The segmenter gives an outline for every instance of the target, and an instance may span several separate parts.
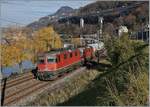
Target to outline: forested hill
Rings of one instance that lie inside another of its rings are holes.
[[[80,11],[79,14],[86,14],[87,12],[87,14],[102,10],[112,9],[122,7],[131,6],[138,3],[143,3],[140,1],[97,1],[93,3],[92,3],[80,8],[79,11]]]
[[[106,12],[104,11],[111,13],[111,15],[108,15],[107,21],[106,23],[106,19],[104,16],[105,25],[104,27],[109,25],[106,24],[111,24],[115,27],[112,28],[116,28],[120,25],[126,25],[129,29],[134,30],[136,27],[137,29],[141,26],[140,24],[142,20],[145,23],[149,22],[148,21],[148,15],[149,7],[148,9],[149,2],[147,1],[96,1],[96,2],[89,4],[76,10],[66,6],[61,8],[55,13],[52,15],[47,16],[40,19],[36,22],[34,22],[28,25],[27,27],[35,29],[38,29],[42,27],[52,25],[57,32],[60,33],[68,33],[68,32],[74,35],[78,35],[80,31],[79,26],[79,18],[84,16],[88,15],[90,16],[86,18],[85,22],[90,22],[92,18],[92,20],[97,21],[97,18],[90,14],[96,13],[97,11],[102,12],[100,11]],[[86,23],[83,33],[95,33],[97,28],[97,22],[93,24]],[[70,24],[68,28],[67,25],[65,21],[59,21],[63,19],[67,20],[70,18],[69,22],[74,22]],[[139,4],[138,6],[128,9],[128,7],[131,7],[136,5],[134,4]],[[127,8],[125,12],[119,12],[124,9]],[[112,11],[116,9],[118,11]]]

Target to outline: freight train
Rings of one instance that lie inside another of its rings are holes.
[[[37,78],[41,80],[53,80],[57,78],[57,77],[69,72],[87,63],[87,62],[96,58],[95,53],[96,50],[92,47],[85,47],[87,48],[83,48],[69,49],[56,51],[52,52],[54,51],[47,52],[38,56],[37,73]]]

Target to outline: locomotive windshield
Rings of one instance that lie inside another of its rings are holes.
[[[40,64],[43,64],[44,62],[44,58],[42,57],[41,56],[38,60],[39,65]]]
[[[55,63],[56,62],[56,58],[54,57],[48,57],[47,60],[48,63]]]

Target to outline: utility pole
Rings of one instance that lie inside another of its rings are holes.
[[[103,24],[103,19],[102,15],[98,15],[98,23],[99,27],[98,34],[98,49],[96,53],[97,55],[95,56],[99,57],[97,59],[98,64],[100,60],[100,53],[101,55],[100,49],[101,49],[100,45],[101,41],[101,38],[103,38],[102,32]],[[97,13],[99,14],[99,10]]]
[[[67,30],[68,40],[71,44],[72,42],[72,36],[70,32],[72,31],[70,31],[71,29],[69,31],[70,25],[69,18],[67,18]],[[74,47],[74,46],[73,45],[73,47]]]
[[[98,17],[98,21],[100,29],[99,30],[98,43],[98,47],[100,50],[100,44],[101,36],[103,38],[102,32],[103,22],[103,17]]]
[[[80,34],[81,32],[80,37],[80,41],[82,47],[83,44],[83,39],[82,34],[84,26],[84,19],[82,18],[80,18],[80,28],[81,30]]]
[[[144,29],[143,31],[144,27],[143,29],[143,21],[142,23],[142,30],[141,28],[142,36],[142,41],[144,41],[143,36]]]

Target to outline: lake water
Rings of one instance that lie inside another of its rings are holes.
[[[2,75],[4,76],[8,76],[12,74],[12,73],[19,72],[19,65],[18,64],[13,66],[8,67],[4,67],[2,71]],[[34,65],[31,61],[27,60],[25,61],[23,61],[22,66],[23,64],[23,69],[30,69],[34,68]],[[26,70],[23,71],[26,72]]]

